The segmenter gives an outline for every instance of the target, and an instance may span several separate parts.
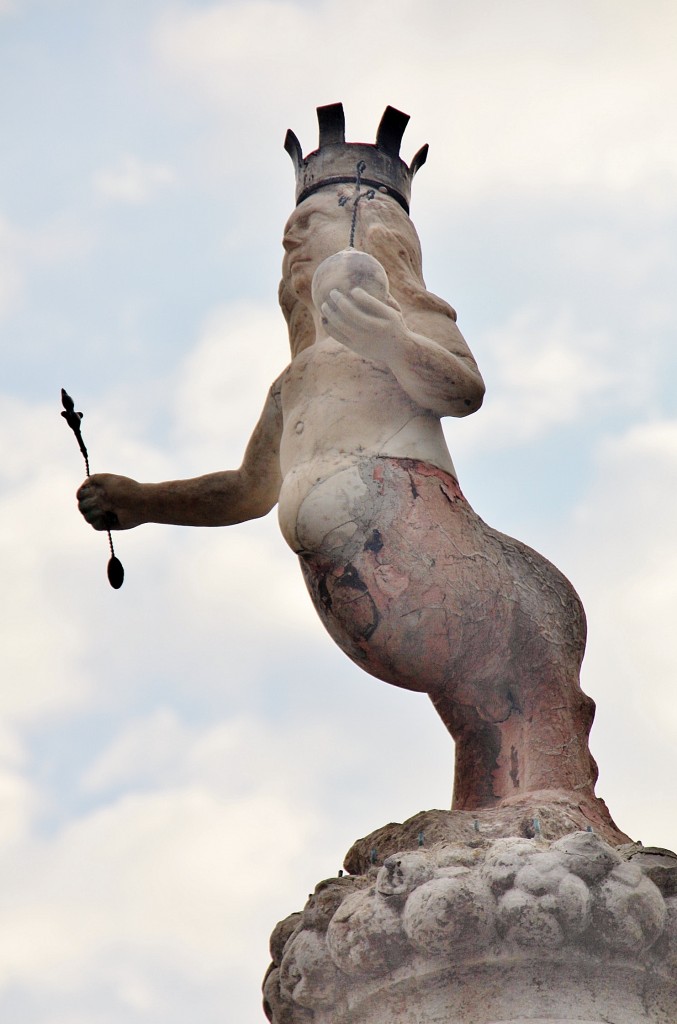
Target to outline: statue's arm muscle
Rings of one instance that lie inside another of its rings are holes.
[[[268,513],[277,502],[281,483],[279,452],[282,424],[278,379],[269,391],[263,411],[247,446],[241,467],[236,470],[217,472],[190,479],[151,483],[141,483],[126,477],[109,474],[96,474],[85,481],[77,493],[80,511],[95,529],[128,529],[144,523],[158,523],[193,526],[224,526],[260,517]]]
[[[419,332],[410,328],[397,304],[379,300],[360,288],[355,288],[348,295],[334,289],[321,310],[328,331],[332,337],[364,357],[385,363],[392,371],[400,385],[419,406],[438,416],[465,416],[477,410],[482,403],[484,392],[483,379],[464,339],[452,318],[435,314],[430,325],[435,331]],[[429,325],[421,322],[424,329]]]
[[[455,321],[436,313],[430,331],[412,330],[404,343],[394,347],[390,359],[391,366],[401,385],[418,403],[440,416],[462,417],[474,412],[482,405],[485,389],[484,382],[473,356]]]

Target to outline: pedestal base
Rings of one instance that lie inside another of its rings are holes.
[[[532,834],[495,837],[478,816],[471,820],[464,838],[440,839],[441,815],[449,814],[455,832],[461,825],[452,812],[427,812],[400,826],[390,825],[353,846],[347,861],[357,863],[369,852],[366,870],[321,882],[302,913],[292,915],[275,928],[271,941],[272,962],[264,983],[264,1007],[271,1024],[569,1024],[674,1024],[677,1020],[677,855],[628,843],[616,848],[590,830],[545,837],[542,822],[555,834],[570,819],[541,806],[522,809]],[[377,835],[385,852],[392,835],[417,837],[415,847],[382,856],[371,843]]]

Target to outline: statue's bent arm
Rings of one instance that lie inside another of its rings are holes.
[[[452,410],[442,415],[465,416],[478,410],[482,404],[485,392],[485,384],[474,357],[456,322],[455,313],[448,306],[449,312],[407,310],[406,322],[416,341],[420,346],[422,337],[425,349],[439,359],[438,347],[448,354],[448,358],[441,357],[455,383],[455,392],[459,397],[448,399]],[[429,364],[419,346],[417,367],[420,377],[434,373],[436,364]]]
[[[468,355],[454,352],[425,336],[409,331],[405,344],[392,347],[388,362],[401,387],[421,406],[438,416],[464,417],[478,410],[482,403],[485,389],[483,380],[468,350]]]
[[[282,424],[279,377],[269,391],[262,413],[248,444],[240,469],[212,473],[195,478],[154,483],[141,483],[127,477],[110,474],[95,474],[85,481],[77,493],[80,510],[87,521],[97,530],[133,528],[144,523],[157,523],[192,526],[227,526],[266,515],[277,503],[281,482],[279,452]]]
[[[428,333],[439,336],[435,339],[410,329],[397,303],[382,301],[361,288],[355,288],[348,294],[333,289],[320,310],[330,336],[365,357],[380,361],[388,365],[400,385],[417,404],[436,415],[462,417],[475,411],[481,406],[484,394],[484,385],[481,375],[466,343],[453,320],[436,313],[428,316],[425,320],[445,320],[444,324],[422,322],[420,326],[434,328]]]

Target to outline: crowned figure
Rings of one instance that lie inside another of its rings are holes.
[[[444,416],[463,417],[479,410],[485,392],[482,378],[449,304],[425,289],[420,245],[409,211],[412,179],[427,157],[427,145],[407,165],[398,154],[408,116],[388,106],[372,144],[346,142],[342,104],[319,107],[320,146],[304,158],[297,136],[288,131],[285,144],[296,171],[296,206],[285,227],[280,303],[289,328],[292,361],[272,385],[239,468],[186,480],[144,484],[112,473],[89,476],[78,492],[81,513],[97,529],[127,529],[148,522],[205,526],[230,525],[267,514],[277,503],[281,533],[298,558],[313,604],[332,638],[359,667],[392,685],[427,693],[457,745],[453,808],[468,810],[490,808],[553,791],[570,796],[594,827],[618,836],[603,802],[594,796],[596,768],[587,743],[595,705],[580,689],[579,672],[585,644],[585,619],[581,602],[569,581],[541,554],[486,525],[464,498],[440,422]]]

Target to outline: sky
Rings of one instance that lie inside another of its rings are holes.
[[[85,465],[59,413],[61,386],[75,397],[93,470],[120,472],[140,480],[172,479],[237,466],[270,384],[289,360],[285,326],[276,304],[283,225],[294,204],[293,168],[281,144],[290,126],[307,152],[317,145],[316,105],[343,101],[350,141],[371,141],[387,103],[411,114],[401,153],[408,160],[427,141],[430,158],[415,180],[411,212],[422,240],[427,284],[453,305],[488,386],[483,409],[445,429],[464,493],[485,521],[540,550],[571,578],[586,606],[590,634],[581,683],[598,704],[590,745],[601,769],[597,788],[621,829],[647,845],[677,849],[673,785],[677,744],[677,346],[677,131],[677,9],[671,0],[251,0],[244,2],[124,0],[0,0],[0,376],[2,601],[0,659],[0,1020],[22,1024],[263,1024],[260,991],[273,925],[303,904],[316,882],[337,872],[352,841],[386,823],[451,803],[454,747],[425,696],[395,690],[361,673],[331,644],[311,607],[294,557],[279,534],[275,515],[226,530],[146,526],[114,537],[127,579],[117,593],[106,583],[107,540],[80,520],[73,498]]]

